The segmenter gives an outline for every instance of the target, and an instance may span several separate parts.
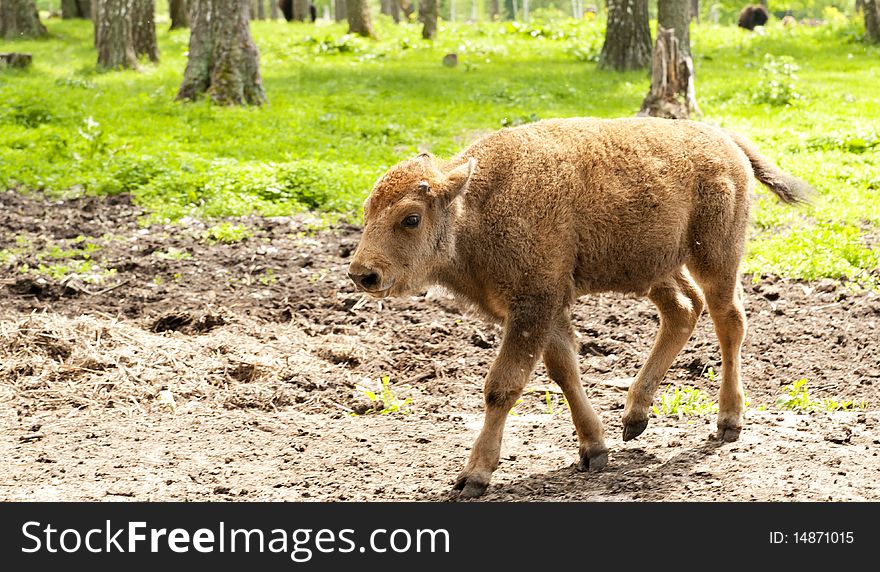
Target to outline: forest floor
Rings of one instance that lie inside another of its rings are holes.
[[[355,292],[346,276],[347,260],[359,238],[359,228],[343,225],[321,230],[306,217],[235,219],[221,233],[194,220],[171,226],[141,224],[144,213],[125,196],[50,201],[0,192],[0,489],[1,500],[446,500],[482,422],[482,379],[497,350],[499,330],[462,309],[442,291],[411,298],[375,301]],[[611,454],[607,469],[597,474],[576,472],[577,443],[565,402],[540,366],[508,421],[500,465],[484,501],[604,500],[697,501],[769,500],[880,501],[880,346],[880,298],[874,291],[856,293],[836,281],[802,282],[765,277],[756,283],[744,278],[750,331],[742,354],[748,404],[746,426],[738,443],[721,444],[713,440],[714,415],[655,415],[639,439],[623,443],[620,418],[627,386],[648,353],[658,323],[649,301],[605,294],[580,300],[573,313],[580,340],[582,379],[604,422]],[[714,398],[720,361],[711,321],[705,315],[665,381],[675,387],[694,386]],[[801,399],[812,411],[784,409],[775,402],[799,379],[807,379]],[[397,407],[382,415],[369,410]]]

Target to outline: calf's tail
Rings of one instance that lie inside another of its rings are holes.
[[[792,204],[808,203],[815,190],[807,183],[784,172],[758,151],[753,144],[743,137],[730,131],[724,131],[739,146],[749,159],[755,177],[775,194],[783,203]]]

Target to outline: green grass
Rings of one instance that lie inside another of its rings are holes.
[[[244,241],[252,236],[252,232],[242,225],[233,224],[228,222],[222,222],[207,229],[203,234],[203,238],[209,242],[214,243],[222,243],[231,244]]]
[[[191,253],[184,249],[178,249],[173,247],[165,251],[156,251],[152,254],[161,260],[168,260],[179,261],[192,259]]]
[[[422,41],[418,25],[394,25],[385,17],[377,20],[378,42],[346,36],[344,24],[292,24],[268,21],[252,23],[269,104],[261,108],[220,108],[206,102],[183,104],[173,101],[186,64],[188,30],[169,32],[163,21],[158,27],[162,63],[145,64],[142,71],[96,73],[91,22],[46,20],[51,37],[41,41],[0,42],[0,51],[25,51],[35,55],[30,71],[0,70],[0,187],[52,193],[130,193],[160,219],[233,216],[252,212],[278,216],[306,210],[342,214],[357,221],[360,205],[375,178],[394,163],[424,149],[447,158],[481,133],[542,118],[584,115],[610,117],[634,115],[650,83],[646,72],[617,73],[597,70],[594,62],[602,43],[604,22],[534,21],[529,25],[509,23],[442,24],[437,42]],[[880,65],[880,48],[861,43],[862,26],[836,18],[828,26],[783,29],[775,19],[762,36],[729,26],[694,25],[692,30],[698,100],[707,120],[750,136],[769,157],[818,188],[815,204],[798,210],[782,206],[763,189],[754,207],[754,231],[744,270],[799,278],[838,277],[876,285],[877,250],[864,236],[876,237],[880,223]],[[442,57],[456,51],[460,64],[453,69],[442,66]]]
[[[364,414],[379,414],[383,415],[395,413],[407,414],[412,412],[409,407],[412,403],[412,399],[409,397],[402,399],[397,395],[391,385],[390,377],[386,375],[381,377],[375,389],[371,389],[363,386],[358,386],[358,390],[377,406],[365,410]]]
[[[670,384],[659,397],[660,407],[652,406],[653,412],[659,416],[667,416],[682,417],[707,415],[718,411],[718,404],[711,399],[706,393],[697,388],[689,386],[673,388]]]
[[[776,403],[776,407],[780,409],[791,410],[799,412],[824,411],[832,412],[842,410],[865,409],[866,405],[864,401],[857,404],[853,401],[840,401],[832,397],[819,400],[815,400],[810,396],[807,384],[807,380],[802,378],[786,387],[786,393],[778,397]]]

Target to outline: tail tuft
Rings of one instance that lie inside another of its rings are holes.
[[[755,177],[770,190],[783,202],[789,204],[808,204],[815,193],[815,189],[806,182],[786,173],[757,151],[753,144],[738,134],[724,130],[743,151],[750,161]]]

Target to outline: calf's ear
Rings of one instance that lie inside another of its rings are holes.
[[[465,193],[467,189],[476,167],[476,159],[470,158],[467,162],[457,167],[447,174],[441,189],[438,189],[438,195],[448,203],[452,202],[456,197]]]

